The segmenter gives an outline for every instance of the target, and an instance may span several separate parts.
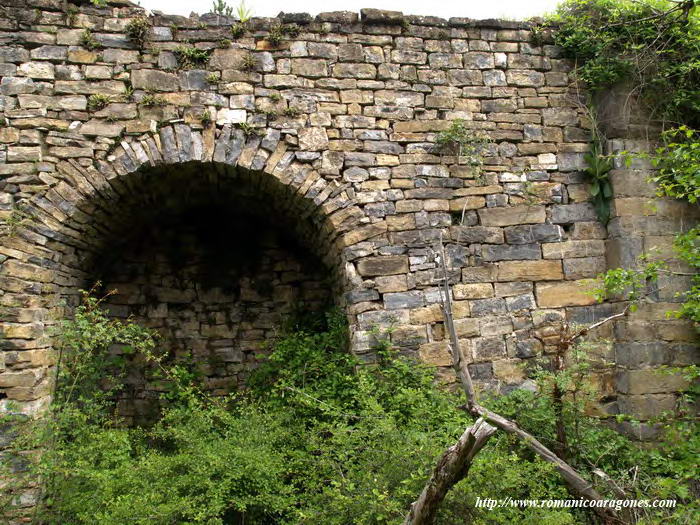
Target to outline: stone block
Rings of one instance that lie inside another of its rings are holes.
[[[228,124],[238,124],[243,123],[247,121],[247,111],[242,109],[234,109],[222,108],[217,111],[216,116],[216,121],[217,125],[222,126]]]
[[[506,346],[503,337],[498,336],[496,337],[485,337],[473,339],[474,361],[492,361],[498,359],[506,358]]]
[[[10,162],[38,162],[42,160],[42,152],[40,147],[34,147],[10,146],[7,151],[7,160]]]
[[[51,80],[55,78],[55,68],[53,64],[46,62],[26,62],[18,66],[18,73],[26,77],[43,80]]]
[[[534,260],[532,261],[507,261],[498,263],[497,278],[498,281],[536,281],[559,280],[563,279],[563,274],[561,261],[555,260]]]
[[[504,241],[503,229],[495,227],[475,226],[452,226],[450,229],[450,236],[455,242],[471,244],[471,243],[502,244]]]
[[[373,276],[392,275],[405,273],[409,271],[408,257],[401,255],[395,256],[382,256],[368,257],[361,259],[357,262],[357,270],[360,275],[365,276]]]
[[[681,391],[688,387],[688,381],[680,374],[670,374],[664,371],[651,369],[646,369],[642,370],[628,370],[619,372],[616,376],[616,386],[619,392],[631,395],[648,394],[669,393]]]
[[[8,371],[0,373],[0,388],[28,387],[32,387],[36,384],[37,380],[35,372],[31,370],[25,370],[16,372]]]
[[[480,335],[480,325],[478,319],[470,318],[466,318],[462,319],[455,319],[454,324],[455,330],[459,338],[470,337]]]
[[[157,70],[145,69],[139,69],[131,71],[131,81],[134,89],[143,89],[149,91],[156,91],[163,92],[176,90],[179,85],[179,80],[177,75]]]
[[[656,418],[664,414],[670,414],[674,413],[677,402],[677,396],[673,394],[646,394],[642,395],[620,395],[617,399],[618,413],[630,415],[641,420],[646,420]]]
[[[533,310],[536,306],[534,295],[531,293],[509,297],[506,297],[506,307],[509,312],[517,312],[527,310]]]
[[[556,308],[570,306],[579,306],[594,305],[596,301],[590,292],[597,284],[588,280],[575,281],[556,283],[536,283],[536,293],[538,306],[542,308]]]
[[[322,59],[293,58],[291,61],[292,74],[313,78],[319,78],[328,76],[328,68],[327,61]]]
[[[493,368],[492,363],[473,363],[468,365],[468,369],[472,378],[477,381],[487,381],[493,378]]]
[[[546,216],[544,206],[516,206],[514,207],[488,208],[477,210],[482,226],[506,226],[539,223],[544,223]]]
[[[319,127],[310,127],[301,129],[298,131],[299,143],[300,149],[310,151],[320,151],[327,148],[329,142],[327,133],[325,128]]]
[[[523,244],[545,242],[559,241],[563,239],[563,230],[560,226],[552,224],[535,224],[533,225],[523,225],[507,227],[504,231],[506,241],[511,244]]]
[[[592,257],[565,259],[563,261],[563,267],[565,278],[568,280],[575,280],[580,279],[593,278],[606,271],[607,267],[606,259],[603,255],[598,257]]]
[[[548,259],[558,259],[588,257],[601,256],[605,255],[605,241],[601,240],[572,240],[564,242],[548,243],[542,244],[542,250],[543,258]]]
[[[416,348],[420,345],[427,343],[427,332],[425,326],[395,326],[391,333],[391,341],[395,346],[402,347],[412,347]]]
[[[419,351],[419,358],[425,363],[434,366],[452,366],[452,358],[447,340],[438,342],[427,343],[420,346]]]
[[[250,55],[248,50],[236,48],[228,48],[224,49],[214,49],[209,59],[209,66],[210,68],[219,70],[230,69],[240,70],[246,56]]]
[[[505,300],[502,298],[490,298],[486,299],[480,299],[471,301],[471,312],[473,317],[480,317],[503,314],[507,313]]]
[[[332,66],[332,75],[338,78],[375,79],[377,73],[376,66],[371,64],[337,63]]]
[[[563,224],[597,220],[597,215],[592,204],[588,202],[583,203],[557,205],[551,206],[551,221],[555,224]]]
[[[406,292],[388,293],[383,295],[385,308],[389,310],[400,309],[409,309],[421,307],[425,305],[425,296],[423,292],[415,291],[410,291]]]
[[[542,87],[545,83],[545,78],[543,73],[529,70],[507,70],[506,73],[507,84],[519,87]]]
[[[491,317],[485,317],[477,319],[480,335],[485,337],[506,335],[510,335],[513,330],[513,323],[510,316],[495,316]]]
[[[533,290],[533,282],[511,282],[509,283],[495,283],[495,296],[500,297],[506,297],[519,295],[532,292]]]
[[[494,295],[493,285],[489,283],[472,283],[468,284],[457,284],[452,287],[453,297],[458,300],[469,299],[477,299],[493,297]]]
[[[380,293],[393,292],[400,292],[408,290],[407,280],[406,275],[400,274],[402,275],[380,276],[375,278],[375,284],[377,289]]]
[[[539,244],[520,244],[512,245],[505,244],[501,245],[487,245],[482,248],[482,256],[485,261],[520,260],[534,260],[542,258],[541,248]]]
[[[508,359],[504,360],[496,360],[492,362],[494,378],[504,381],[509,384],[518,383],[524,380],[525,376],[522,362],[518,360]]]

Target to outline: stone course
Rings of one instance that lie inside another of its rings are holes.
[[[188,18],[152,13],[150,39],[142,50],[125,35],[125,24],[145,11],[123,0],[110,1],[106,7],[80,6],[76,13],[60,0],[0,0],[0,111],[5,119],[0,134],[0,215],[6,223],[0,249],[0,303],[7,312],[0,363],[0,395],[31,414],[48,403],[52,364],[50,326],[75,304],[78,290],[96,277],[95,262],[139,224],[140,211],[178,211],[189,192],[233,199],[229,203],[284,226],[325,268],[333,284],[326,288],[350,319],[352,351],[372,362],[376,329],[388,331],[395,346],[438,367],[443,379],[453,381],[439,301],[437,247],[444,240],[453,286],[456,329],[478,386],[498,392],[533,387],[525,373],[531,361],[553,350],[559,324],[591,322],[616,312],[621,305],[593,305],[588,280],[609,267],[633,264],[636,256],[668,241],[672,234],[697,220],[697,212],[667,201],[652,209],[645,204],[655,194],[646,182],[648,166],[617,167],[612,175],[615,188],[614,217],[608,228],[600,224],[588,199],[583,157],[588,148],[590,121],[569,75],[573,67],[552,44],[534,45],[528,23],[453,18],[449,20],[367,9],[360,14],[341,12],[250,20],[250,32],[235,40],[229,32],[234,19],[211,14]],[[681,384],[676,378],[651,378],[651,368],[674,360],[666,348],[689,348],[694,334],[690,323],[663,317],[679,298],[660,290],[659,300],[606,334],[622,343],[605,349],[603,359],[618,360],[617,383],[605,367],[598,370],[601,398],[623,400],[606,406],[608,414],[624,408],[649,418],[655,407],[669,406]],[[481,170],[435,148],[436,136],[456,119],[489,139]],[[224,337],[224,322],[210,325],[197,316],[214,302],[187,310],[199,324],[192,332],[212,351]],[[132,281],[120,276],[125,305],[162,312],[169,299],[146,307]],[[208,59],[188,70],[178,60],[183,45],[208,53]],[[273,44],[267,37],[278,24],[298,23],[298,34]],[[169,270],[140,267],[138,274],[167,281]],[[225,222],[210,225],[223,242],[235,242]],[[624,136],[611,142],[611,151],[631,150]],[[287,284],[268,275],[273,294]],[[85,48],[86,31],[97,41],[97,48]],[[269,323],[253,339],[269,338]],[[294,258],[273,264],[276,273]],[[98,108],[96,94],[108,96]],[[211,381],[222,373],[211,369]]]

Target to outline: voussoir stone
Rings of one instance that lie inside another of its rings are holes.
[[[369,257],[361,259],[357,264],[357,270],[360,275],[367,276],[378,276],[393,275],[408,272],[409,268],[408,259],[406,256],[378,256],[376,257]]]

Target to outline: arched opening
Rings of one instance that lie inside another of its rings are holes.
[[[74,259],[81,270],[71,286],[65,288],[64,296],[69,307],[77,305],[76,291],[101,281],[100,295],[115,290],[104,302],[111,315],[121,318],[131,317],[141,325],[155,329],[161,335],[159,351],[169,359],[186,363],[207,391],[219,395],[241,388],[252,370],[264,359],[268,344],[288,323],[313,323],[342,296],[342,284],[327,228],[305,200],[277,179],[260,172],[213,163],[193,162],[171,165],[163,165],[132,173],[122,179],[123,191],[109,199],[99,197],[93,200],[89,234],[82,235],[85,245],[76,249]],[[160,382],[149,376],[149,368],[137,358],[125,380],[126,388],[120,400],[120,415],[134,423],[150,420],[156,414],[162,392]]]

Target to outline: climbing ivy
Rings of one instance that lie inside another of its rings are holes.
[[[549,20],[556,28],[553,33],[555,43],[562,47],[565,56],[576,60],[576,75],[593,92],[624,82],[646,107],[652,118],[668,127],[684,124],[694,127],[700,126],[700,13],[698,9],[699,0],[565,0]]]

